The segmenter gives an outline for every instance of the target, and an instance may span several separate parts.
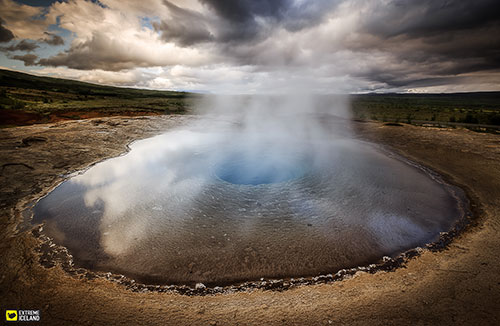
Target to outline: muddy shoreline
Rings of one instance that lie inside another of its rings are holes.
[[[333,270],[328,273],[313,275],[292,275],[282,278],[264,278],[234,282],[207,284],[167,284],[163,283],[159,284],[143,283],[131,277],[103,270],[99,271],[86,269],[75,265],[71,253],[65,247],[53,242],[51,238],[44,234],[43,225],[37,227],[29,222],[32,214],[31,207],[46,195],[40,197],[21,213],[25,219],[19,225],[30,231],[39,242],[39,246],[35,249],[39,254],[40,263],[47,268],[51,268],[57,265],[69,274],[79,278],[94,279],[101,278],[124,286],[131,291],[140,292],[164,292],[188,295],[200,295],[223,294],[248,291],[258,289],[278,291],[284,291],[297,286],[323,284],[347,279],[359,272],[374,273],[381,271],[392,271],[397,268],[404,267],[409,260],[418,256],[426,249],[435,251],[444,250],[474,219],[467,195],[458,186],[449,184],[436,172],[409,160],[393,152],[389,149],[379,144],[378,148],[387,155],[414,167],[424,172],[436,182],[443,185],[457,200],[461,214],[449,230],[441,232],[437,240],[390,256],[383,256],[377,261],[373,261],[363,265],[348,267],[338,270]],[[56,187],[75,175],[83,174],[91,167],[104,160],[100,160],[81,171],[68,174]],[[126,145],[126,151],[120,155],[126,155],[129,151],[132,143]]]
[[[27,204],[56,186],[68,172],[88,168],[92,163],[123,153],[130,141],[155,135],[187,118],[177,117],[119,118],[114,117],[7,129],[1,130],[2,171],[1,218],[2,259],[0,291],[2,306],[24,308],[28,305],[42,311],[42,319],[53,324],[66,324],[70,321],[75,324],[204,324],[215,322],[220,325],[247,324],[325,324],[329,321],[350,324],[414,324],[415,318],[423,324],[438,320],[446,324],[466,324],[472,321],[493,324],[499,321],[500,295],[499,264],[496,259],[499,227],[498,196],[500,153],[500,139],[497,135],[475,133],[461,129],[440,130],[410,126],[398,127],[372,123],[354,125],[360,138],[381,143],[405,157],[436,171],[452,183],[461,186],[472,199],[471,207],[478,219],[443,250],[437,250],[450,241],[446,237],[428,250],[408,253],[417,259],[387,260],[376,270],[345,270],[330,277],[334,279],[348,278],[341,282],[331,282],[329,276],[289,282],[293,288],[288,291],[263,291],[259,289],[281,289],[286,281],[261,281],[255,286],[247,285],[244,291],[221,291],[227,294],[202,297],[179,296],[175,291],[162,292],[135,284],[124,286],[106,280],[115,276],[94,277],[82,270],[79,278],[68,275],[61,264],[48,269],[40,265],[35,249],[39,242],[30,232],[16,232],[21,217],[19,213]],[[387,305],[397,307],[398,313],[383,311]],[[107,316],[97,318],[99,311],[108,311]],[[392,270],[396,263],[405,267]],[[430,300],[429,295],[436,305],[428,307]],[[454,286],[441,288],[450,282]],[[462,266],[464,258],[470,260]],[[468,270],[482,271],[477,274]],[[466,283],[470,288],[462,289]]]

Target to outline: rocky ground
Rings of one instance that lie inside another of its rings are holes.
[[[449,181],[464,188],[472,199],[475,221],[444,250],[435,252],[426,251],[403,267],[390,272],[380,271],[374,274],[359,272],[353,277],[342,281],[325,284],[300,286],[284,291],[257,290],[204,296],[190,296],[171,293],[144,293],[131,291],[124,286],[104,279],[68,275],[60,266],[49,268],[41,267],[36,249],[40,241],[20,223],[22,209],[57,185],[69,173],[83,169],[98,161],[123,153],[131,141],[157,134],[175,125],[184,123],[190,117],[157,116],[153,117],[112,117],[1,129],[0,134],[0,301],[1,309],[41,309],[41,324],[48,325],[364,325],[425,325],[429,324],[478,325],[500,325],[500,167],[500,135],[473,132],[463,129],[444,129],[409,126],[385,126],[379,123],[354,123],[357,137],[381,143],[409,158],[439,172]]]

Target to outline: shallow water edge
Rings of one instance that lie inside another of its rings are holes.
[[[172,292],[191,295],[198,294],[202,295],[259,289],[285,290],[299,285],[318,284],[342,280],[350,277],[359,272],[374,273],[378,271],[389,271],[405,265],[408,260],[417,256],[424,250],[439,250],[445,248],[452,240],[456,236],[466,228],[472,218],[472,213],[470,209],[469,200],[461,189],[444,181],[441,176],[429,169],[408,160],[384,148],[387,154],[395,157],[422,170],[435,180],[448,186],[461,204],[463,212],[462,216],[448,232],[442,232],[438,241],[426,245],[424,249],[416,247],[394,257],[384,257],[379,261],[373,264],[334,271],[330,274],[295,278],[271,279],[262,279],[255,281],[243,282],[235,284],[217,284],[209,286],[201,285],[194,286],[178,285],[153,285],[141,284],[122,275],[103,272],[95,272],[80,268],[74,266],[71,254],[64,247],[54,244],[48,237],[43,234],[43,230],[38,227],[34,228],[32,232],[40,241],[39,251],[41,264],[48,268],[59,264],[66,272],[77,277],[86,279],[103,278],[119,283],[134,291],[145,291]],[[85,171],[89,169],[69,174],[67,178]]]

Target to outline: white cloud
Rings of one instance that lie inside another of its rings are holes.
[[[53,22],[42,17],[43,8],[39,7],[34,7],[26,5],[20,4],[12,0],[0,0],[0,16],[5,22],[5,27],[9,29],[13,33],[16,38],[27,39],[37,39],[45,37],[44,33],[49,24]]]
[[[100,83],[170,89],[249,93],[253,92],[286,91],[291,83],[317,91],[403,90],[420,88],[445,89],[447,84],[462,85],[466,80],[479,87],[494,88],[495,82],[487,81],[487,76],[497,76],[498,62],[493,55],[497,46],[488,35],[494,35],[500,25],[483,24],[481,20],[465,16],[468,25],[455,27],[452,22],[440,22],[439,10],[431,3],[405,5],[412,14],[407,17],[411,22],[400,23],[402,10],[391,2],[355,0],[336,1],[334,5],[322,2],[274,2],[267,8],[256,7],[253,2],[242,0],[242,5],[231,8],[240,12],[236,15],[212,0],[144,0],[140,2],[129,0],[100,0],[102,6],[91,1],[71,0],[52,4],[44,19],[41,9],[15,3],[11,0],[0,0],[1,16],[5,21],[5,25],[19,37],[39,39],[44,36],[49,23],[56,23],[73,34],[68,49],[52,56],[36,54],[42,58],[38,64],[47,67],[41,71]],[[490,0],[481,0],[479,5],[467,4],[452,0],[442,15],[446,18],[468,6],[487,21],[493,20],[484,9]],[[430,22],[414,13],[423,8],[434,8]],[[446,27],[442,34],[428,32],[440,26]],[[471,73],[475,78],[450,78]],[[395,24],[396,35],[392,35],[391,24]],[[43,18],[34,21],[34,15]],[[241,22],[233,18],[243,17]]]
[[[155,31],[141,25],[141,18],[134,11],[124,11],[111,8],[103,8],[92,2],[71,1],[67,3],[55,3],[51,8],[49,16],[53,18],[59,17],[61,27],[69,30],[74,33],[75,37],[69,50],[52,57],[40,60],[42,65],[55,66],[66,66],[70,68],[87,70],[96,69],[114,71],[139,67],[168,66],[178,64],[192,65],[194,66],[206,63],[213,59],[213,55],[196,48],[186,48],[180,47],[173,43],[165,43]],[[109,1],[109,5],[114,5],[114,1]],[[129,4],[128,10],[135,8]]]
[[[65,78],[94,83],[109,85],[128,86],[132,86],[140,82],[144,78],[139,70],[134,70],[115,72],[100,70],[82,70],[70,69],[63,67],[45,67],[36,71],[37,74],[62,78]]]

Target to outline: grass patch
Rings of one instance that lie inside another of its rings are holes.
[[[162,91],[115,87],[98,85],[76,81],[56,78],[35,76],[23,73],[6,70],[0,70],[0,114],[5,118],[13,117],[27,114],[40,116],[40,122],[46,122],[50,117],[57,116],[64,118],[69,117],[76,119],[89,113],[99,113],[103,115],[138,114],[182,114],[189,110],[197,95],[184,92]],[[17,124],[23,124],[21,118],[16,121],[7,121],[3,118],[2,125]]]
[[[412,123],[415,120],[424,121],[453,122],[473,124],[500,125],[500,92],[481,92],[475,93],[433,94],[374,94],[352,95],[352,110],[355,119],[366,119],[367,116],[372,120]]]

